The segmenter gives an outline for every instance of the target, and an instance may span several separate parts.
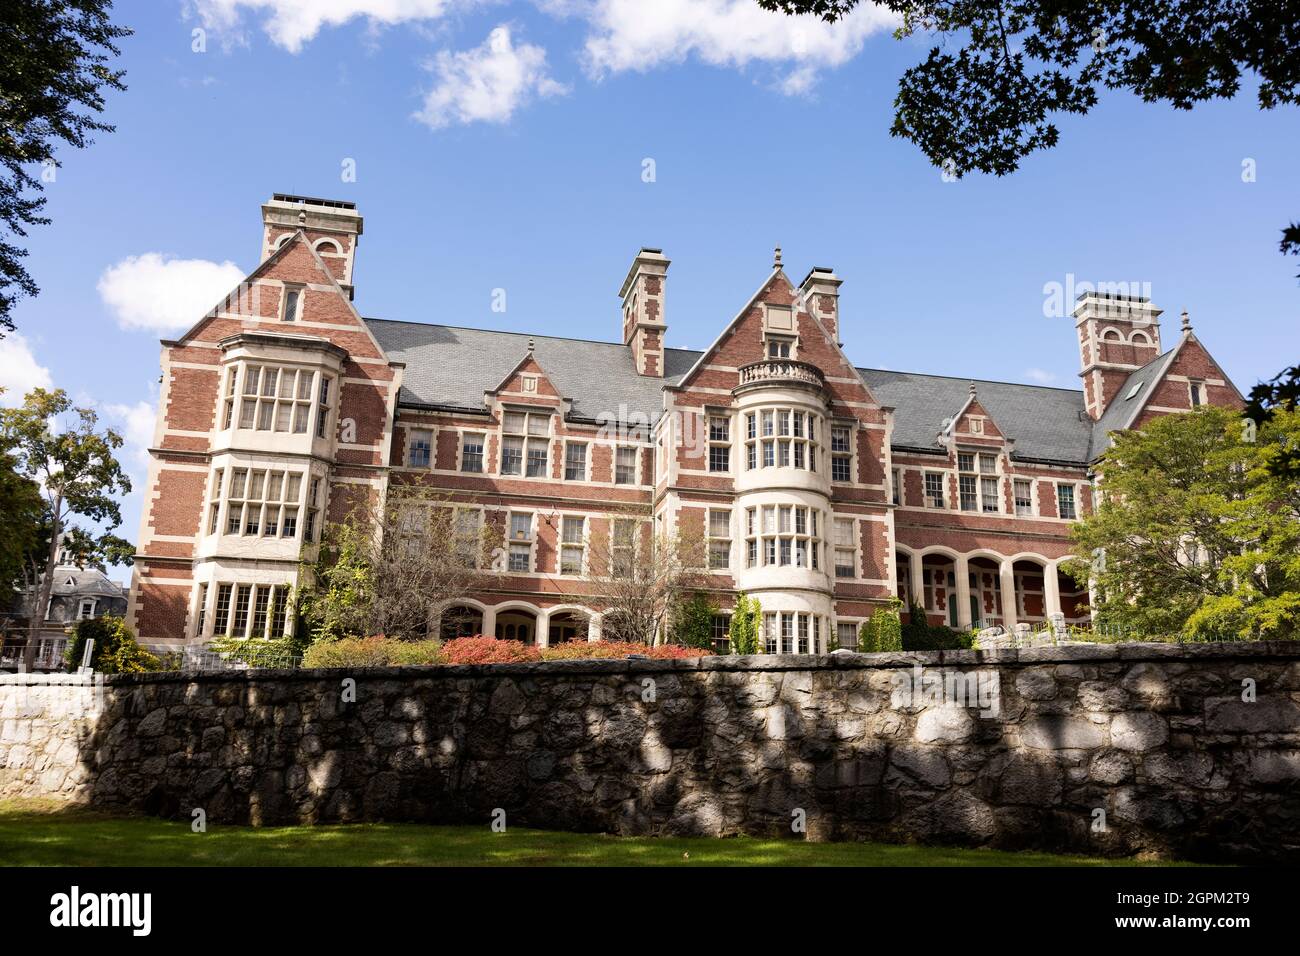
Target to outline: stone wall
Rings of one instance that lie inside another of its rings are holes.
[[[904,840],[1110,854],[1151,853],[1189,858],[1252,861],[1300,857],[1300,642],[1238,645],[1136,645],[811,657],[708,658],[697,661],[581,661],[468,667],[110,676],[98,687],[75,686],[76,677],[12,676],[0,681],[0,795],[58,796],[111,809],[187,818],[201,807],[210,822],[409,820],[487,824],[499,807],[510,825],[641,834],[771,834],[793,838]]]

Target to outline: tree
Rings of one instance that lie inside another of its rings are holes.
[[[47,391],[38,387],[26,396],[22,407],[0,410],[0,447],[10,448],[16,475],[40,486],[42,499],[41,533],[47,542],[43,553],[31,551],[25,575],[35,602],[28,606],[28,633],[24,656],[26,670],[33,668],[37,647],[37,634],[44,609],[48,606],[60,545],[68,549],[79,561],[129,563],[133,551],[129,543],[111,532],[121,524],[120,508],[114,496],[128,494],[132,485],[113,454],[124,442],[114,430],[97,431],[97,416],[92,409],[75,407],[62,389]],[[70,522],[77,516],[100,527],[99,534]]]
[[[730,653],[737,655],[749,655],[761,653],[765,650],[762,635],[762,608],[758,599],[749,597],[738,592],[729,628]]]
[[[1094,555],[1092,562],[1075,562],[1068,570],[1078,581],[1092,579],[1097,620],[1151,634],[1179,634],[1196,639],[1266,639],[1300,637],[1300,479],[1274,474],[1271,461],[1300,439],[1300,411],[1284,408],[1253,433],[1233,410],[1207,406],[1192,412],[1160,417],[1137,431],[1118,433],[1099,466],[1102,493],[1094,512],[1075,525],[1071,533],[1080,554]]]
[[[39,484],[17,471],[18,463],[7,435],[0,435],[0,611],[12,609],[19,591],[19,584],[33,552],[41,549],[41,538],[43,505]]]
[[[114,42],[132,34],[130,30],[110,23],[111,0],[6,0],[0,19],[0,131],[0,216],[9,235],[0,236],[0,335],[13,328],[11,312],[17,297],[37,294],[38,288],[21,261],[28,254],[9,237],[25,237],[28,226],[48,224],[49,219],[40,214],[44,206],[43,183],[60,164],[54,154],[59,143],[79,149],[91,144],[93,132],[112,132],[114,127],[95,118],[104,110],[104,94],[107,89],[124,90],[123,72],[108,67],[119,52]]]
[[[687,647],[699,649],[708,649],[712,647],[712,636],[713,620],[719,609],[717,604],[705,593],[697,591],[681,600],[672,613],[671,636],[672,642]]]
[[[310,630],[313,643],[379,635],[406,640],[424,639],[445,611],[464,601],[475,589],[490,583],[494,575],[493,560],[498,544],[494,530],[477,522],[478,511],[463,509],[458,512],[445,495],[418,485],[391,485],[386,499],[366,498],[356,504],[342,521],[327,524],[316,562],[303,567],[298,612]]]
[[[877,607],[870,618],[862,623],[859,630],[859,650],[863,652],[891,652],[903,650],[903,629],[900,612],[903,606],[901,600],[891,596],[883,606]]]
[[[955,179],[973,171],[1003,175],[1016,171],[1023,158],[1058,144],[1057,114],[1085,115],[1098,103],[1098,88],[1128,91],[1151,103],[1164,102],[1183,111],[1208,100],[1233,98],[1239,91],[1243,72],[1259,78],[1257,100],[1261,110],[1300,103],[1300,5],[1272,0],[1172,0],[1156,4],[1137,0],[1084,0],[1044,3],[1037,0],[884,0],[880,3],[903,18],[897,38],[929,32],[945,42],[931,48],[925,61],[905,71],[900,81],[890,135],[913,141],[933,164]],[[832,23],[846,16],[861,0],[758,0],[760,7],[793,15],[812,14]],[[1259,423],[1271,413],[1267,398],[1280,390],[1294,401],[1300,389],[1300,366],[1293,366],[1252,392],[1252,416]],[[1300,222],[1285,227],[1280,244],[1282,254],[1300,254]],[[1280,473],[1300,474],[1299,452],[1274,463]]]
[[[578,599],[602,616],[602,638],[651,645],[664,636],[673,613],[705,581],[703,570],[707,549],[703,535],[687,530],[655,536],[643,509],[628,510],[623,517],[612,517],[607,527],[598,525],[589,536],[586,586],[589,592]]]

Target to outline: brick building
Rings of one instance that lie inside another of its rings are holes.
[[[839,277],[815,267],[796,285],[777,261],[704,352],[665,347],[668,260],[658,249],[640,249],[622,282],[619,341],[597,342],[363,317],[353,303],[353,268],[363,223],[353,204],[277,194],[263,206],[262,262],[238,289],[178,340],[162,342],[163,383],[128,617],[144,640],[203,641],[217,634],[276,636],[286,630],[300,554],[310,559],[325,522],[342,516],[359,495],[382,496],[389,482],[424,481],[451,495],[466,520],[508,529],[508,568],[464,608],[469,630],[545,644],[600,630],[580,603],[592,534],[619,536],[648,521],[661,532],[691,526],[708,535],[710,584],[724,609],[737,589],[758,596],[768,617],[768,650],[824,650],[835,635],[848,634],[889,594],[921,600],[933,619],[959,626],[1040,621],[1058,610],[1068,620],[1087,620],[1087,595],[1058,569],[1070,552],[1068,525],[1092,506],[1092,465],[1113,432],[1202,403],[1240,405],[1242,397],[1184,321],[1173,348],[1162,347],[1157,309],[1144,298],[1085,293],[1074,308],[1082,391],[860,368],[840,349]]]

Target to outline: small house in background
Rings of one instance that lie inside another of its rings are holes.
[[[106,616],[124,617],[127,607],[128,589],[110,580],[100,567],[78,565],[67,551],[61,551],[55,570],[50,599],[41,616],[36,670],[57,670],[63,666],[63,655],[69,639],[68,629],[78,621]],[[30,589],[18,603],[13,614],[7,616],[0,627],[3,632],[3,643],[0,649],[0,669],[16,670],[22,661],[36,589]]]

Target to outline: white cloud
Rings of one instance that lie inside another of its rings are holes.
[[[19,333],[11,332],[0,340],[0,386],[5,390],[0,396],[0,407],[16,407],[22,404],[25,395],[34,388],[40,387],[49,389],[52,385],[52,377],[49,369],[38,363],[27,340]]]
[[[776,84],[787,95],[809,92],[821,68],[840,66],[858,54],[869,36],[894,29],[898,21],[894,14],[869,2],[860,5],[848,16],[833,24],[808,16],[793,17],[763,10],[752,0],[599,0],[589,14],[592,31],[586,42],[587,69],[596,77],[627,71],[645,71],[694,56],[707,64],[735,68],[761,63],[790,69]]]
[[[365,19],[371,29],[440,18],[454,5],[450,0],[193,0],[193,9],[204,26],[238,42],[243,42],[242,31],[244,11],[264,14],[263,28],[274,43],[295,54],[324,27],[336,27],[358,18]]]
[[[455,53],[443,51],[427,66],[438,77],[435,86],[425,94],[423,109],[415,114],[417,119],[435,129],[458,123],[507,121],[517,109],[537,97],[546,97],[565,94],[569,89],[550,77],[546,67],[546,53],[543,48],[528,44],[514,45],[508,25],[495,27],[483,44],[471,50]]]
[[[1029,379],[1040,384],[1048,384],[1055,381],[1056,377],[1054,373],[1037,367],[1027,369],[1024,374]]]
[[[177,259],[153,251],[137,256],[129,256],[104,271],[96,286],[102,300],[124,329],[143,329],[161,333],[185,330],[196,322],[244,279],[245,272],[229,260],[219,263],[198,259]]]
[[[135,466],[141,475],[146,472],[148,461],[148,449],[153,443],[155,431],[156,411],[153,403],[142,400],[130,405],[113,403],[104,404],[103,409],[110,420],[120,426],[119,430],[124,440],[124,462],[128,467]]]

